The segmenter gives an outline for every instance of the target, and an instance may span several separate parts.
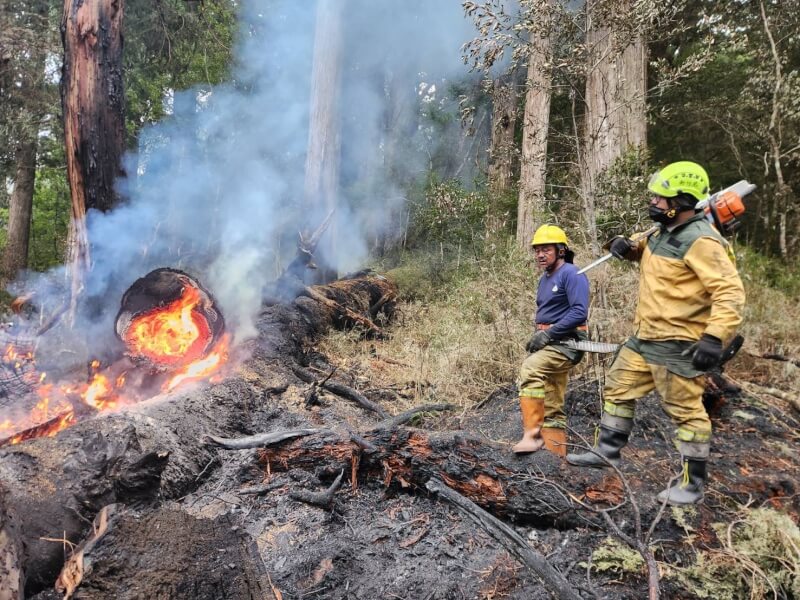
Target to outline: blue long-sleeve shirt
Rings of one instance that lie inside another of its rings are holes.
[[[537,309],[535,319],[536,324],[542,323],[551,325],[548,331],[554,339],[560,339],[576,327],[585,323],[588,317],[589,297],[589,282],[585,275],[576,273],[579,269],[571,263],[565,263],[553,273],[546,273],[540,278],[537,294]]]

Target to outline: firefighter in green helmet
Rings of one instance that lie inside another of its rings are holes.
[[[633,427],[636,400],[656,389],[662,399],[663,407],[676,426],[675,441],[682,458],[683,480],[659,494],[658,500],[677,505],[698,503],[703,499],[712,430],[708,415],[703,405],[704,373],[719,363],[724,343],[733,336],[742,319],[744,290],[728,244],[695,207],[698,202],[707,199],[709,192],[709,179],[705,170],[695,162],[683,161],[668,165],[651,176],[648,187],[652,195],[648,206],[650,218],[661,226],[656,232],[638,242],[619,236],[611,240],[609,250],[615,257],[640,262],[639,296],[635,320],[636,333],[624,344],[606,376],[603,411],[594,452],[567,455],[567,462],[579,466],[602,467],[618,463]]]

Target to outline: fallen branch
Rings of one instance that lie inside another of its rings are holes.
[[[378,338],[384,337],[382,330],[369,319],[330,299],[314,288],[306,286],[299,295],[308,297],[324,305],[339,314],[343,315],[347,319],[353,323],[361,326]]]
[[[332,506],[334,495],[341,485],[343,478],[344,469],[339,474],[329,488],[323,492],[311,492],[304,490],[293,491],[288,495],[294,500],[323,508],[328,509]]]
[[[315,434],[324,430],[319,429],[297,429],[277,432],[258,434],[246,437],[233,439],[229,438],[224,438],[211,435],[206,435],[206,441],[222,447],[226,449],[233,449],[237,450],[267,447],[285,440]]]
[[[313,374],[309,371],[297,365],[293,365],[292,370],[300,379],[307,383],[315,384],[339,396],[352,401],[365,409],[378,414],[382,418],[390,417],[384,409],[355,390],[343,384],[326,380],[322,382],[318,382]]]
[[[551,565],[544,556],[532,549],[527,543],[516,531],[437,479],[432,479],[426,484],[426,488],[454,505],[477,525],[486,532],[505,549],[541,578],[550,592],[557,598],[568,600],[581,600],[579,596],[562,574]]]
[[[426,404],[411,409],[392,417],[385,419],[371,429],[393,429],[399,426],[403,425],[411,420],[416,416],[424,412],[431,412],[451,410],[456,407],[451,404]]]
[[[750,393],[755,395],[764,394],[769,395],[787,402],[797,411],[800,412],[800,400],[798,397],[772,387],[766,387],[756,384],[748,382],[740,382],[741,386]]]

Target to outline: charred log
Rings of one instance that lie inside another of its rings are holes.
[[[271,472],[297,468],[309,471],[336,473],[345,468],[356,472],[356,476],[407,489],[423,489],[431,479],[441,480],[451,488],[490,512],[519,521],[545,526],[568,526],[577,522],[572,501],[556,486],[547,484],[549,479],[560,480],[563,464],[548,453],[539,453],[523,461],[482,441],[451,432],[429,433],[414,429],[390,429],[378,428],[360,435],[375,451],[362,453],[360,444],[334,432],[325,432],[292,441],[280,446],[265,448],[259,453],[262,464]]]
[[[505,548],[510,554],[514,556],[529,568],[541,578],[556,598],[568,600],[580,600],[578,593],[572,588],[563,575],[553,568],[544,556],[530,547],[528,543],[512,528],[483,510],[472,502],[437,479],[432,479],[426,485],[427,489],[455,506]]]
[[[204,434],[211,431],[229,437],[246,429],[247,414],[264,401],[264,388],[276,388],[288,381],[298,382],[290,368],[321,333],[344,322],[336,318],[340,313],[305,296],[291,304],[266,308],[259,319],[259,337],[252,350],[253,360],[245,364],[248,377],[232,377],[217,385],[154,399],[125,412],[106,414],[78,423],[53,437],[39,438],[0,449],[0,488],[3,492],[0,513],[1,553],[6,557],[17,556],[26,580],[26,593],[32,595],[52,585],[64,561],[64,547],[79,543],[91,528],[92,520],[102,508],[115,502],[145,508],[163,500],[180,498],[198,487],[218,450],[205,443]],[[357,283],[342,284],[330,293],[348,310],[368,314],[372,299],[379,299],[395,288],[387,279],[372,276]],[[6,527],[14,514],[14,528]],[[196,597],[234,597],[221,595]]]

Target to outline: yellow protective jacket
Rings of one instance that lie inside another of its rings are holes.
[[[741,322],[745,297],[744,288],[735,266],[730,246],[708,222],[703,215],[699,214],[671,231],[663,227],[648,238],[640,241],[626,257],[640,262],[640,277],[639,296],[635,322],[637,329],[636,337],[642,340],[696,340],[705,333],[725,341],[732,337]]]

